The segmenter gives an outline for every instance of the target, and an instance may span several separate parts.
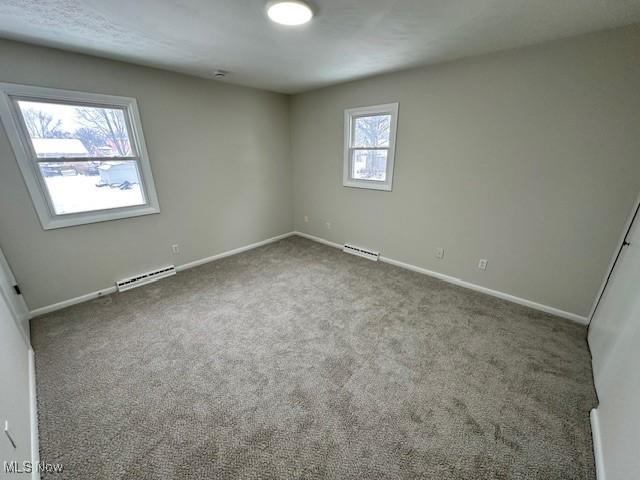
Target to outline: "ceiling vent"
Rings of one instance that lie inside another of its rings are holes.
[[[367,249],[349,244],[345,244],[343,248],[343,252],[349,253],[358,256],[369,259],[373,261],[378,261],[380,253]]]
[[[171,276],[176,274],[175,266],[173,265],[156,270],[120,280],[116,282],[117,290],[121,292],[140,286],[151,283],[166,277]]]

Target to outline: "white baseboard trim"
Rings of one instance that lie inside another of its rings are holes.
[[[588,318],[579,315],[505,293],[475,284],[444,274],[386,257],[381,256],[380,261],[416,272],[434,277],[449,283],[480,292],[509,301],[574,321],[584,325],[588,324]],[[178,272],[263,246],[283,239],[295,235],[338,249],[342,249],[343,245],[312,235],[303,232],[293,231],[258,242],[180,265],[175,267]],[[118,290],[113,286],[50,305],[38,308],[30,311],[30,318],[48,313],[81,303],[106,295],[114,293]]]
[[[205,264],[222,258],[230,256],[263,246],[286,238],[295,235],[295,232],[290,232],[258,242],[208,257],[183,264],[176,267],[176,271],[179,272]],[[35,309],[29,312],[29,317],[32,318],[42,315],[103,296],[117,292],[116,285],[92,292],[73,298]]]
[[[33,349],[29,348],[29,384],[30,404],[31,450],[31,458],[33,465],[37,465],[39,462],[39,438],[37,404],[37,400],[35,364],[35,358]],[[37,468],[32,470],[32,480],[40,480],[40,474]]]
[[[455,277],[450,276],[385,257],[380,256],[380,261],[403,268],[434,277],[449,283],[483,293],[534,309],[548,313],[577,322],[584,325],[588,325],[588,319],[573,313],[564,311],[556,308],[518,297],[499,291],[468,282]]]
[[[289,232],[287,233],[258,242],[208,257],[177,266],[176,267],[176,271],[180,272],[181,271],[199,266],[208,263],[230,256],[260,247],[289,237],[295,235],[295,232]]]
[[[597,408],[595,408],[590,411],[590,417],[595,461],[596,469],[596,476],[597,480],[606,480],[602,447],[600,431],[599,418]]]
[[[436,278],[452,284],[490,295],[499,298],[537,310],[571,320],[584,325],[588,324],[589,318],[529,300],[518,297],[502,292],[465,281],[461,279],[427,269],[386,257],[380,256],[379,260],[386,263],[409,270]],[[294,234],[335,248],[342,249],[342,245],[308,234],[296,231]]]
[[[70,306],[88,301],[102,296],[111,294],[117,291],[115,284],[113,287],[108,287],[104,289],[92,292],[76,297],[49,305],[35,309],[30,311],[30,318],[42,315],[65,308]]]
[[[343,245],[324,239],[320,237],[297,231],[295,231],[294,234],[301,237],[332,247],[342,250],[343,249]]]

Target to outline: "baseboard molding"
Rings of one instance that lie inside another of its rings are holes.
[[[187,269],[192,268],[208,263],[230,256],[260,247],[289,237],[295,235],[295,232],[290,232],[258,242],[208,257],[177,266],[175,270],[179,272]]]
[[[565,311],[516,296],[468,282],[455,277],[450,276],[385,257],[380,256],[380,261],[437,278],[446,282],[486,294],[537,310],[571,320],[584,325],[588,325],[588,319],[573,313]]]
[[[381,256],[380,261],[442,280],[446,282],[486,294],[564,318],[586,325],[588,324],[588,318],[569,312],[478,285],[444,274],[386,257]],[[296,235],[338,249],[342,249],[343,245],[312,235],[303,232],[293,231],[215,255],[176,266],[178,272],[250,250]],[[30,311],[30,318],[45,314],[116,292],[117,288],[113,286],[50,305],[38,308]]]
[[[35,358],[33,349],[29,348],[29,383],[30,405],[31,443],[31,458],[33,465],[37,465],[39,462],[39,436],[38,423],[37,402],[37,398],[35,364]],[[40,480],[40,474],[37,469],[33,469],[31,478],[34,480]]]
[[[342,250],[343,246],[339,244],[316,236],[301,232],[295,230],[294,234],[301,237],[332,247]]]
[[[104,289],[92,292],[76,297],[49,305],[35,309],[30,311],[30,318],[46,314],[55,311],[63,309],[70,306],[88,301],[96,298],[114,293],[118,290],[115,285],[112,287],[108,287]]]
[[[590,417],[595,461],[596,469],[596,476],[597,480],[606,480],[602,447],[600,431],[599,416],[597,408],[595,408],[590,411]]]
[[[266,245],[283,239],[295,235],[295,232],[289,232],[284,234],[269,238],[268,239],[218,254],[176,266],[176,271],[179,272],[230,256],[234,255]],[[29,313],[30,318],[42,315],[103,296],[117,292],[115,285],[97,291],[88,293],[77,297],[59,302],[32,310]]]
[[[465,281],[461,279],[427,269],[386,257],[380,256],[379,260],[392,265],[436,278],[452,284],[473,290],[537,310],[571,320],[584,325],[588,325],[588,318],[529,300],[522,298]],[[336,248],[342,249],[342,245],[309,234],[295,231],[296,235]]]

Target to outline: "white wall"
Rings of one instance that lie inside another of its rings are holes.
[[[0,294],[4,294],[6,300],[10,309],[16,320],[27,343],[30,343],[30,327],[29,323],[30,313],[21,295],[14,291],[14,287],[17,283],[12,273],[1,249],[0,250]]]
[[[350,242],[379,250],[385,256],[583,316],[588,315],[624,223],[640,187],[640,26],[634,26],[445,64],[367,79],[294,96],[292,103],[292,141],[295,229],[339,243]],[[399,101],[399,115],[393,192],[385,192],[342,187],[343,110],[347,108]],[[479,258],[490,260],[486,272],[476,269]],[[436,247],[446,248],[445,260],[435,259]]]
[[[30,402],[29,349],[13,318],[7,302],[0,290],[0,377],[2,384],[0,398],[0,458],[1,478],[9,478],[13,475],[4,474],[4,462],[18,461],[22,468],[22,462],[32,460],[32,431]],[[16,444],[15,449],[4,433],[5,423],[8,419],[10,431]]]
[[[0,244],[31,308],[37,308],[111,286],[115,280],[167,264],[182,264],[292,231],[292,215],[288,96],[233,86],[143,67],[0,40],[0,81],[135,97],[138,102],[161,210],[161,214],[46,231],[42,230],[4,130],[0,127]],[[171,244],[180,243],[181,255],[171,255]]]
[[[598,391],[600,403],[597,409],[599,419],[603,466],[605,477],[598,480],[627,480],[640,478],[640,435],[640,381],[638,377],[638,370],[640,363],[640,316],[635,316],[635,327],[628,337],[621,338],[621,342],[617,346],[620,350],[618,355],[612,359],[608,389]]]
[[[640,478],[640,387],[640,376],[638,372],[640,365],[640,216],[627,237],[629,244],[622,251],[589,329],[589,344],[592,352],[594,380],[598,395],[597,422],[599,429],[595,431],[595,443],[602,455],[601,466],[606,474],[598,480],[624,480]]]

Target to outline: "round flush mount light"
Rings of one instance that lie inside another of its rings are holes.
[[[267,4],[267,16],[274,22],[282,25],[291,26],[298,26],[309,22],[313,16],[313,12],[310,6],[304,2],[299,0],[287,0],[283,1],[274,1]]]

